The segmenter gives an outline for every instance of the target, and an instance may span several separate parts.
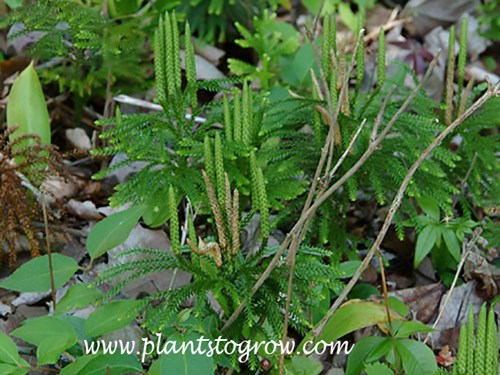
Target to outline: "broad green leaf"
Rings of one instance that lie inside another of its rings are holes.
[[[362,328],[387,322],[386,310],[384,305],[371,302],[366,302],[358,300],[351,300],[340,307],[329,320],[325,326],[322,334],[318,337],[318,341],[323,340],[328,342],[332,342],[347,334]],[[395,321],[404,320],[401,316],[395,312],[391,312],[391,320]]]
[[[357,22],[357,18],[351,9],[349,4],[347,3],[341,2],[338,6],[338,11],[341,19],[343,23],[349,27],[351,31],[356,32]]]
[[[426,345],[418,341],[406,339],[401,339],[396,341],[396,347],[402,361],[404,370],[407,375],[435,374],[437,370],[437,364],[435,356],[432,350]]]
[[[389,298],[389,307],[393,310],[395,311],[402,316],[405,317],[408,315],[408,308],[405,303],[395,297],[391,296]]]
[[[132,15],[137,12],[140,8],[141,0],[108,0],[108,10],[109,14],[112,18],[125,16]]]
[[[71,286],[61,300],[57,303],[55,313],[57,315],[70,310],[75,309],[79,309],[87,306],[95,302],[97,298],[102,294],[97,290],[84,283],[80,283]]]
[[[61,314],[63,315],[57,315],[57,319],[58,318],[65,321],[70,323],[72,325],[76,332],[78,336],[78,340],[82,340],[87,338],[84,334],[84,332],[83,327],[86,320],[86,319],[77,316],[65,314]]]
[[[13,133],[12,137],[16,137],[26,134],[35,134],[39,136],[43,144],[51,144],[50,120],[45,99],[40,82],[36,73],[32,62],[16,79],[12,87],[9,97],[7,107],[7,124],[9,128],[16,126],[19,128]]]
[[[101,256],[111,249],[117,246],[126,240],[134,227],[145,210],[145,207],[141,206],[134,206],[126,210],[110,215],[95,225],[91,230],[88,236],[86,245],[88,252],[92,259],[95,259]]]
[[[91,337],[95,337],[126,327],[136,317],[140,303],[140,301],[134,300],[120,300],[107,303],[101,306],[88,317],[84,325],[84,330],[85,336]]]
[[[165,199],[161,198],[157,199],[155,203],[147,206],[147,208],[142,216],[144,221],[146,225],[153,228],[158,227],[164,224],[168,220],[169,216],[169,206],[167,196]]]
[[[441,229],[441,233],[447,248],[448,249],[450,253],[457,262],[460,262],[461,258],[461,250],[459,242],[457,237],[454,231],[450,228],[442,227]]]
[[[361,264],[363,262],[356,260],[352,261],[349,261],[343,262],[339,264],[339,269],[342,273],[340,277],[343,278],[349,278],[353,276]]]
[[[17,367],[26,366],[30,366],[27,362],[19,356],[17,347],[13,340],[4,333],[0,332],[0,362],[7,365],[11,365]],[[0,371],[0,375],[4,373],[3,371]]]
[[[0,374],[5,375],[21,375],[26,374],[29,370],[29,364],[27,364],[26,368],[20,368],[10,364],[0,363]]]
[[[37,358],[39,364],[53,364],[57,362],[62,352],[75,344],[78,338],[77,333],[76,336],[72,335],[58,335],[54,337],[49,337],[39,343],[37,347]]]
[[[116,354],[102,354],[82,356],[74,362],[63,369],[60,373],[62,375],[100,375],[105,374],[116,375],[127,374],[142,373],[142,367],[135,355],[123,355],[115,353]]]
[[[432,328],[424,324],[417,321],[412,321],[408,322],[403,322],[397,332],[396,337],[399,338],[404,338],[419,332],[432,332],[433,330]]]
[[[382,351],[376,349],[385,347],[387,343],[391,344],[391,340],[389,338],[377,336],[368,336],[363,338],[354,345],[353,349],[349,354],[347,362],[346,375],[359,375],[364,368],[366,362],[377,360],[386,354]],[[373,351],[377,351],[378,357],[372,355]]]
[[[37,356],[39,364],[51,364],[57,362],[61,353],[76,343],[78,335],[72,325],[68,322],[59,318],[50,316],[44,316],[38,318],[30,319],[24,322],[22,326],[13,331],[12,335],[32,344],[37,346]]]
[[[427,216],[428,216],[436,222],[439,222],[440,218],[440,210],[439,206],[437,202],[434,198],[427,196],[423,197],[421,197],[417,199],[418,204]]]
[[[285,360],[284,369],[284,374],[289,375],[317,375],[321,373],[323,369],[323,365],[321,363],[318,358],[309,357],[301,355],[296,355],[289,359]],[[279,374],[279,371],[275,370],[271,372],[272,375]]]
[[[374,286],[370,284],[366,283],[360,283],[353,287],[352,289],[348,296],[349,299],[368,299],[370,296],[375,295],[380,295],[380,291]]]
[[[10,7],[8,8],[15,9],[21,7],[23,4],[23,0],[5,0],[5,3]]]
[[[417,268],[420,263],[428,254],[432,249],[434,245],[437,241],[440,235],[440,231],[438,227],[434,225],[426,226],[418,236],[416,245],[414,263],[414,267]]]
[[[1,283],[0,287],[23,292],[45,292],[51,289],[51,282],[48,255],[44,255],[30,260],[19,268],[10,276]],[[60,254],[52,254],[52,262],[54,278],[54,285],[56,289],[64,285],[79,268],[74,259]]]
[[[66,366],[61,370],[60,375],[75,375],[80,374],[81,371],[87,364],[95,359],[101,355],[102,354],[88,354],[82,356],[78,358],[73,362],[67,366]]]
[[[187,350],[184,354],[182,352],[176,353],[170,353],[167,355],[162,355],[158,360],[154,362],[147,375],[168,375],[172,374],[181,375],[214,375],[214,367],[213,358],[199,353],[194,354],[191,350]],[[181,342],[194,341],[196,344],[196,340],[201,336],[197,334],[191,333],[184,336],[180,335],[174,335],[169,338],[172,340],[177,341],[177,345],[181,345]]]
[[[365,370],[367,375],[393,375],[394,373],[387,365],[379,362],[376,363],[367,365]]]
[[[323,2],[325,2],[322,0],[303,0],[302,2],[305,7],[312,13],[316,15],[319,12]]]

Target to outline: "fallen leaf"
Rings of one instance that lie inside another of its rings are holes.
[[[442,366],[447,367],[451,366],[456,360],[456,357],[452,355],[451,351],[450,350],[449,345],[445,345],[440,351],[436,357],[437,362]]]

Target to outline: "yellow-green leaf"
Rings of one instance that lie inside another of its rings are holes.
[[[32,63],[17,77],[14,83],[9,96],[7,107],[7,124],[9,128],[17,126],[18,128],[10,137],[15,137],[26,134],[34,134],[39,136],[43,144],[51,144],[50,120],[45,99],[39,79]]]
[[[345,335],[362,328],[378,324],[382,324],[387,322],[387,317],[385,305],[372,302],[366,302],[359,300],[351,300],[340,307],[328,321],[324,329],[322,334],[318,337],[318,341],[323,340],[327,342],[332,342]],[[404,320],[404,318],[394,311],[391,311],[391,321],[398,321]]]

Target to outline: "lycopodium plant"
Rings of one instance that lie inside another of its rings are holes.
[[[189,216],[182,237],[180,234],[177,202],[171,185],[169,189],[169,217],[171,253],[155,249],[137,248],[123,252],[118,256],[127,260],[100,273],[98,283],[119,281],[106,297],[112,296],[129,282],[155,272],[175,269],[187,271],[193,276],[192,282],[186,286],[162,291],[144,299],[140,304],[145,310],[145,321],[143,326],[153,333],[168,331],[172,320],[182,310],[183,306],[190,298],[194,298],[191,314],[201,321],[208,319],[214,320],[214,330],[220,330],[226,317],[230,316],[244,299],[249,304],[238,324],[223,334],[229,339],[278,340],[283,326],[282,316],[285,300],[287,266],[283,264],[276,268],[257,294],[249,297],[254,281],[267,267],[269,259],[276,251],[276,247],[266,247],[256,253],[243,251],[240,226],[241,216],[238,189],[231,189],[228,176],[222,169],[210,177],[213,171],[202,171],[214,224],[214,236],[204,237],[198,235]],[[326,250],[304,246],[299,249],[295,274],[299,281],[293,291],[292,326],[303,335],[315,323],[304,313],[318,307],[326,292],[339,290],[341,272],[323,261],[331,255]],[[249,362],[250,368],[254,369],[260,365],[257,356],[252,355]],[[239,367],[236,354],[230,357],[230,367]],[[142,254],[141,260],[126,259],[128,256]],[[256,170],[258,179],[262,178],[260,170]],[[181,238],[187,235],[184,245]]]
[[[454,365],[452,373],[458,375],[472,375],[476,374],[493,375],[498,374],[498,356],[499,352],[498,335],[498,330],[494,310],[492,306],[487,312],[486,304],[482,304],[477,321],[477,326],[475,330],[475,321],[472,309],[469,310],[468,319],[466,323],[461,327],[460,332],[458,353],[457,360]]]
[[[172,185],[177,194],[185,195],[196,208],[201,204],[202,213],[208,206],[203,191],[202,166],[210,175],[212,168],[211,155],[215,155],[219,171],[223,164],[232,183],[241,193],[242,205],[246,206],[250,197],[259,195],[247,220],[251,220],[253,213],[260,212],[265,238],[269,235],[268,214],[263,205],[278,209],[302,194],[307,183],[302,179],[303,173],[300,167],[301,145],[307,145],[310,136],[296,131],[297,124],[305,117],[305,111],[296,104],[288,111],[283,107],[276,107],[263,95],[254,94],[248,82],[244,82],[241,89],[226,86],[238,80],[216,80],[204,82],[197,81],[189,23],[185,27],[184,37],[180,40],[175,14],[166,14],[155,33],[155,71],[157,100],[164,110],[160,113],[129,115],[122,115],[118,112],[114,119],[101,121],[100,125],[112,125],[100,135],[109,144],[100,150],[94,151],[94,155],[107,156],[124,153],[128,158],[93,177],[100,178],[115,170],[137,161],[147,163],[144,168],[118,187],[110,202],[112,206],[119,206],[129,202],[147,207],[143,217],[148,225],[159,226],[168,219],[168,186]],[[197,92],[201,88],[225,92],[223,101],[209,112],[206,120],[196,117],[206,109],[198,106]],[[181,69],[180,48],[182,41],[185,49],[185,75]],[[221,132],[217,123],[222,123],[224,127]],[[219,174],[217,185],[221,185],[221,178]]]

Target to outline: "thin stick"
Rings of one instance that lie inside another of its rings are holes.
[[[450,289],[446,297],[442,308],[439,313],[437,318],[432,327],[434,329],[436,328],[443,315],[445,310],[452,295],[460,274],[463,266],[468,256],[471,251],[473,246],[477,241],[479,237],[483,230],[479,227],[474,230],[472,239],[467,243],[467,246],[464,246],[465,250],[460,262],[457,267],[457,270],[455,274],[454,279],[450,287]],[[431,336],[431,332],[429,332],[424,341],[425,345]]]
[[[149,102],[145,100],[134,98],[127,95],[122,94],[114,97],[113,99],[117,102],[131,105],[140,107],[157,111],[163,111],[163,107],[161,105]],[[198,116],[194,116],[194,121],[200,123],[205,123],[207,119]],[[186,120],[191,120],[193,116],[190,113],[185,115]]]
[[[45,234],[46,244],[48,259],[50,276],[51,286],[51,291],[53,303],[53,309],[56,310],[56,292],[54,279],[54,275],[51,250],[49,235],[48,217],[47,213],[46,204],[44,199],[42,196],[41,202],[42,206],[43,216],[45,227]]]

